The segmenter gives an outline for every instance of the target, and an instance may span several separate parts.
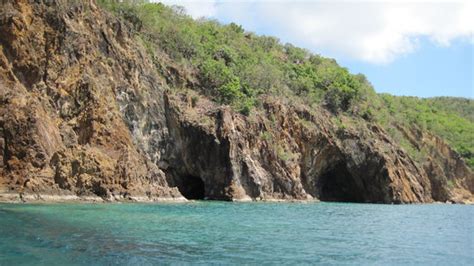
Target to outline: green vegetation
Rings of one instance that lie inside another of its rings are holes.
[[[286,161],[290,161],[296,158],[297,156],[297,155],[288,150],[286,150],[284,146],[278,145],[277,145],[275,149],[276,149],[277,155],[279,159],[286,162]]]
[[[428,130],[442,137],[474,168],[474,100],[444,97],[428,99],[421,99],[413,97],[397,97],[384,94],[378,95],[363,74],[352,75],[346,68],[341,67],[332,59],[325,58],[289,44],[282,44],[276,37],[260,36],[246,31],[240,26],[233,23],[223,25],[213,20],[202,19],[194,20],[186,14],[181,7],[169,7],[162,4],[143,1],[130,1],[98,0],[99,4],[129,22],[136,31],[136,38],[146,49],[153,59],[159,71],[171,61],[181,77],[192,81],[192,88],[221,104],[228,104],[245,115],[251,114],[254,109],[260,106],[259,100],[261,95],[275,95],[310,106],[323,106],[337,116],[347,116],[381,124],[415,159],[422,160],[425,152],[416,149],[397,128],[397,124],[409,128],[415,125],[419,128]],[[340,118],[335,118],[336,123],[343,131],[345,127]],[[278,151],[282,157],[287,157],[285,152]],[[269,138],[264,133],[261,138]]]
[[[433,108],[458,115],[474,123],[474,101],[469,99],[464,98],[446,97],[436,97],[434,98],[425,99],[425,102]]]
[[[281,43],[275,37],[260,36],[244,31],[242,27],[233,23],[224,25],[212,20],[194,20],[185,14],[181,7],[170,7],[157,3],[147,3],[143,1],[121,1],[101,0],[100,4],[132,23],[139,33],[139,39],[152,55],[161,54],[155,51],[160,49],[184,69],[191,69],[197,78],[202,92],[222,104],[229,104],[246,115],[256,106],[260,94],[296,95],[309,104],[324,104],[335,113],[349,110],[353,101],[357,98],[367,84],[360,82],[360,78],[349,73],[347,69],[341,67],[333,60],[314,55],[303,49]]]
[[[378,97],[382,100],[376,113],[376,120],[386,128],[390,128],[394,124],[398,124],[407,127],[414,125],[423,130],[427,130],[445,139],[466,161],[472,167],[474,167],[474,101],[466,99],[452,98],[447,97],[422,99],[414,97],[398,97],[386,94],[382,94]],[[402,136],[394,138],[403,144]],[[394,136],[395,129],[388,131]],[[407,149],[408,145],[402,145]]]
[[[271,142],[272,140],[272,136],[268,131],[265,131],[261,132],[260,136],[262,140],[264,140],[268,142]]]

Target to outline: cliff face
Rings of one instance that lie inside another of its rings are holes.
[[[429,147],[429,160],[423,165],[416,163],[376,124],[336,117],[323,109],[310,109],[285,103],[282,99],[266,97],[261,111],[244,116],[193,92],[175,89],[177,81],[186,87],[186,78],[174,69],[171,62],[157,70],[156,64],[136,38],[132,29],[128,24],[100,10],[93,2],[73,4],[58,0],[32,4],[28,1],[11,1],[2,5],[0,16],[0,189],[25,195],[60,195],[99,196],[108,200],[121,199],[154,200],[172,198],[241,200],[300,199],[317,199],[331,201],[402,203],[442,200],[463,201],[472,199],[474,178],[472,172],[449,146],[437,137],[425,132],[406,131],[419,145]]]
[[[424,155],[422,166],[429,177],[432,189],[432,196],[434,200],[441,201],[452,201],[459,202],[466,198],[472,197],[472,191],[474,191],[474,182],[473,173],[457,153],[443,140],[439,137],[415,127],[408,129],[398,125],[398,128],[418,151],[423,151],[427,154]]]
[[[331,121],[331,115],[323,110],[318,110],[316,117],[307,109],[284,105],[278,99],[267,99],[264,104],[265,113],[246,118],[223,107],[209,107],[209,103],[200,101],[193,107],[192,102],[182,95],[174,96],[165,95],[168,126],[171,137],[170,149],[163,158],[173,179],[179,182],[189,176],[201,177],[206,188],[206,195],[212,198],[237,199],[307,199],[316,198],[329,201],[374,202],[427,202],[431,200],[430,184],[425,172],[414,164],[403,151],[390,141],[387,135],[377,125],[365,125],[357,130],[352,128],[342,129],[336,128]]]
[[[124,196],[171,197],[180,195],[176,189],[169,189],[163,172],[152,161],[156,155],[151,152],[146,156],[147,147],[134,142],[132,125],[127,125],[124,119],[131,108],[135,108],[142,118],[156,115],[147,126],[154,141],[159,142],[164,128],[164,117],[160,117],[163,108],[160,81],[143,51],[133,43],[125,26],[119,21],[103,13],[93,4],[72,4],[60,1],[46,1],[40,4],[31,4],[27,1],[11,1],[2,6],[0,33],[1,88],[0,93],[0,123],[3,152],[2,181],[10,190],[34,193],[87,195],[94,194],[103,197]],[[130,108],[124,101],[130,101]]]

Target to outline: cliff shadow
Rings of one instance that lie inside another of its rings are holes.
[[[322,174],[319,178],[319,198],[321,201],[342,202],[366,202],[364,191],[361,187],[356,181],[356,179],[350,172],[343,161],[336,164],[325,171]]]
[[[193,200],[200,200],[205,199],[205,185],[203,181],[200,177],[189,175],[188,175],[181,176],[176,184],[180,192],[186,199]]]

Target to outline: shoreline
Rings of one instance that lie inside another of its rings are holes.
[[[98,203],[160,203],[171,202],[175,203],[186,202],[190,201],[183,197],[154,197],[152,198],[145,196],[114,197],[109,199],[105,199],[101,197],[97,196],[88,196],[66,195],[37,194],[26,194],[15,192],[0,192],[0,203],[10,203],[14,204],[29,203]]]
[[[195,201],[193,200],[189,200],[183,197],[154,197],[142,196],[114,197],[106,199],[96,196],[59,195],[43,194],[27,194],[15,192],[0,192],[0,203],[15,204],[43,204],[66,203],[104,204],[125,203],[187,203]],[[307,199],[303,200],[293,199],[273,199],[268,199],[252,200],[244,199],[240,200],[236,199],[229,201],[221,201],[224,202],[243,203],[247,202],[264,203],[319,203],[324,202],[317,199]],[[474,202],[468,200],[463,202],[442,202],[436,201],[423,203],[385,204],[386,205],[425,205],[436,204],[449,205],[453,204],[458,205],[474,205]],[[381,204],[379,203],[357,203],[360,204]],[[203,200],[206,201],[216,201],[214,200]]]
[[[186,203],[193,202],[196,200],[189,200],[183,197],[154,197],[152,198],[145,196],[114,197],[107,199],[102,198],[98,196],[88,196],[66,195],[36,194],[27,194],[15,192],[0,192],[0,203],[22,204],[37,203],[43,203],[47,204],[52,203],[91,203],[89,204],[98,203],[104,204],[125,203]],[[251,200],[245,198],[243,199],[235,199],[227,201],[225,200],[209,200],[205,199],[201,201],[214,201],[234,203],[256,202],[277,203],[316,203],[321,201],[317,199],[307,199],[303,200],[293,199],[269,199]]]

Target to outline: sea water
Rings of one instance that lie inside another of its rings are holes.
[[[254,265],[307,264],[399,265],[403,264],[474,265],[474,206],[432,204],[428,205],[385,205],[329,203],[239,203],[204,201],[186,203],[160,204],[0,204],[0,265],[112,265],[201,264],[250,264]]]

